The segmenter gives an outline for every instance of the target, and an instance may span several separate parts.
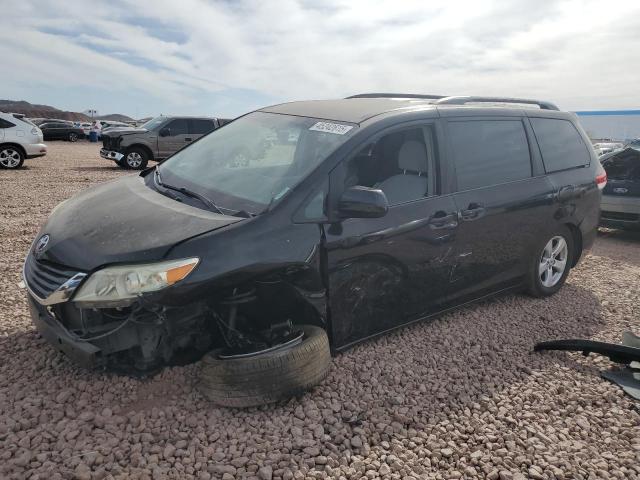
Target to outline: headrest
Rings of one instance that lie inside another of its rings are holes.
[[[398,164],[400,169],[416,172],[426,173],[428,169],[428,164],[427,155],[425,147],[421,142],[414,140],[405,141],[400,149],[398,155]]]

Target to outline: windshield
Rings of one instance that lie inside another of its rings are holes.
[[[350,124],[325,121],[313,118],[293,116],[261,112],[255,112],[234,121],[204,137],[189,147],[180,151],[161,164],[158,168],[164,181],[175,186],[182,186],[204,195],[223,208],[258,213],[272,203],[281,199],[329,155],[352,135],[357,127]]]
[[[152,119],[146,122],[138,128],[148,129],[146,130],[151,130],[158,126],[164,122],[166,121],[166,117],[160,116]]]

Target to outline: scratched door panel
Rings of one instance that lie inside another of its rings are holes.
[[[454,198],[459,212],[463,212],[471,205],[481,205],[482,209],[476,215],[468,214],[466,218],[460,218],[456,256],[456,267],[452,276],[452,299],[456,303],[477,297],[513,283],[522,278],[526,271],[535,243],[549,227],[553,214],[553,187],[545,176],[541,176],[520,181],[457,193]]]
[[[326,243],[330,289],[330,300],[335,346],[339,348],[403,324],[437,310],[449,293],[449,280],[453,266],[457,221],[453,196],[432,197],[392,207],[384,217],[375,219],[349,219],[326,229]]]

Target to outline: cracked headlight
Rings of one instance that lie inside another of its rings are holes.
[[[199,258],[190,258],[186,259],[161,262],[149,264],[129,265],[107,267],[92,274],[83,284],[72,300],[76,302],[90,304],[103,304],[112,306],[127,305],[138,296],[145,293],[154,292],[175,284],[185,278],[198,264]]]

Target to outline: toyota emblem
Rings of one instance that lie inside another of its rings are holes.
[[[44,234],[46,235],[41,236],[37,243],[36,244],[34,250],[35,255],[39,255],[43,253],[50,239],[49,234]]]

